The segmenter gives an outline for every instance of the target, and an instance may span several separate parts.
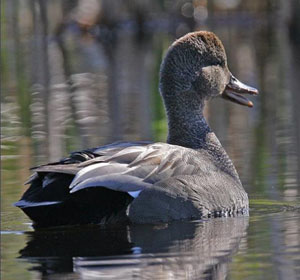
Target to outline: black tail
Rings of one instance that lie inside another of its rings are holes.
[[[93,188],[89,188],[70,194],[69,191],[69,186],[74,177],[73,175],[56,173],[39,173],[37,178],[34,179],[29,189],[25,192],[20,201],[16,203],[34,223],[33,226],[36,228],[53,227],[65,225],[92,224],[122,222],[126,222],[126,208],[133,199],[128,193],[114,191],[104,188],[99,187]]]

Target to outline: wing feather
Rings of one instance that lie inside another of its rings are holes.
[[[90,187],[104,187],[115,191],[126,192],[132,192],[141,191],[146,188],[151,186],[151,184],[145,182],[140,178],[128,175],[122,175],[117,177],[113,174],[109,174],[109,175],[98,176],[83,180],[83,181],[78,184],[73,188],[72,188],[70,192],[73,193],[82,189]]]
[[[61,173],[75,175],[80,169],[79,165],[77,164],[57,164],[55,165],[45,165],[33,168],[32,169],[33,171],[38,172],[43,172],[48,173],[52,172],[57,173]]]
[[[82,182],[90,178],[96,177],[98,178],[104,175],[111,174],[120,174],[128,169],[126,165],[125,164],[113,163],[101,162],[103,163],[99,163],[91,165],[90,165],[80,170],[76,175],[70,186],[70,189]]]
[[[160,181],[179,175],[191,175],[196,172],[195,165],[195,161],[184,157],[184,148],[178,146],[161,143],[150,144],[147,142],[142,142],[132,143],[127,142],[123,143],[117,143],[97,148],[71,154],[69,158],[53,164],[40,166],[33,169],[36,173],[61,173],[75,175],[69,187],[71,194],[85,188],[96,187],[104,187],[119,191],[131,193],[135,195],[146,188],[148,188]],[[46,175],[43,183],[43,187],[47,187],[52,178]]]

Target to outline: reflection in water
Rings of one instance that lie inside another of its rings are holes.
[[[37,231],[28,233],[28,241],[26,247],[20,251],[21,257],[35,264],[33,268],[41,273],[41,277],[51,274],[58,274],[62,277],[66,274],[72,273],[75,279],[99,279],[103,277],[110,279],[146,279],[150,278],[161,279],[202,279],[206,277],[210,279],[225,279],[227,274],[227,265],[231,258],[237,251],[241,238],[245,236],[248,223],[248,217],[238,217],[234,218],[226,218],[197,222],[181,222],[162,225],[134,225],[122,228],[105,228],[89,227],[52,231]]]

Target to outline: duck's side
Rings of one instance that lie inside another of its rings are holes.
[[[194,219],[204,217],[230,215],[246,212],[248,207],[248,201],[247,196],[234,172],[222,171],[218,162],[214,162],[209,152],[202,150],[194,150],[180,146],[163,143],[117,143],[108,146],[76,153],[60,162],[34,168],[35,174],[30,180],[31,185],[17,204],[34,222],[35,227],[43,227],[95,223],[125,223],[129,222],[140,223],[166,222],[171,220],[186,219]]]

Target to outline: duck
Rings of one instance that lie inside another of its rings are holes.
[[[214,33],[207,31],[196,31],[187,34],[173,42],[167,51],[160,67],[159,91],[163,100],[168,122],[168,134],[166,143],[145,141],[117,142],[94,148],[74,152],[61,160],[32,168],[33,173],[26,183],[30,185],[19,201],[15,203],[33,222],[33,228],[40,228],[92,224],[144,224],[167,223],[178,220],[190,220],[239,215],[248,215],[249,202],[247,194],[243,187],[238,174],[230,158],[205,119],[203,111],[206,101],[216,97],[220,97],[244,106],[253,107],[253,103],[244,95],[258,95],[258,90],[239,81],[229,70],[224,45]]]

